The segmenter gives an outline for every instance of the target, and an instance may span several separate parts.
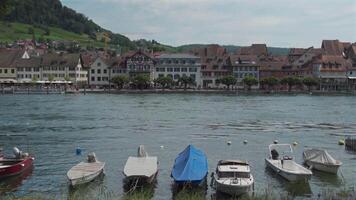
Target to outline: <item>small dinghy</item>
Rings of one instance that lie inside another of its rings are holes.
[[[82,184],[88,183],[92,181],[104,172],[104,170],[105,162],[101,162],[96,159],[96,157],[95,153],[90,153],[87,157],[87,162],[81,162],[70,169],[67,174],[71,186],[76,186]]]
[[[130,156],[127,161],[124,168],[125,181],[128,182],[136,180],[136,182],[145,183],[149,183],[149,184],[154,182],[158,173],[158,159],[157,157],[149,156],[145,150],[143,145],[140,145],[138,149],[138,153],[137,157],[132,157]]]
[[[34,157],[29,155],[28,153],[24,153],[21,151],[16,147],[14,147],[13,150],[14,156],[12,157],[6,157],[0,152],[1,157],[0,158],[0,178],[4,178],[17,175],[20,174],[28,169],[32,168],[33,166]]]
[[[314,169],[320,171],[335,174],[337,174],[339,168],[342,164],[342,162],[338,160],[335,160],[326,150],[314,149],[308,149],[303,152],[303,158],[305,163],[310,169]]]
[[[296,163],[291,155],[293,153],[292,146],[289,144],[273,144],[269,145],[269,157],[265,159],[266,165],[276,172],[278,174],[283,177],[289,181],[302,181],[300,180],[306,181],[311,178],[312,173],[311,171]]]
[[[174,180],[176,184],[188,184],[199,185],[203,183],[206,179],[208,172],[208,164],[206,155],[200,150],[196,149],[193,145],[189,145],[183,152],[181,152],[175,160],[171,175]]]
[[[219,192],[225,193],[234,196],[240,196],[251,191],[254,183],[254,179],[251,173],[249,164],[245,161],[233,160],[223,160],[219,161],[216,169],[216,173],[212,175],[213,177],[213,185],[215,189]]]

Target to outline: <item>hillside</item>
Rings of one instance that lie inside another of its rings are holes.
[[[123,35],[114,33],[101,27],[84,15],[73,10],[61,4],[60,0],[9,0],[6,2],[10,2],[11,9],[6,9],[7,11],[1,13],[7,13],[4,18],[7,22],[0,22],[0,42],[6,42],[10,43],[19,39],[31,39],[34,37],[38,40],[46,41],[51,40],[65,40],[78,42],[82,47],[93,47],[100,48],[104,47],[104,40],[102,36],[105,33],[109,38],[108,45],[110,49],[119,49],[123,52],[138,49],[146,49],[150,51],[181,52],[185,52],[194,48],[208,46],[203,44],[192,44],[175,47],[162,44],[154,40],[151,41],[143,39],[132,41],[127,37]],[[273,55],[286,55],[290,49],[284,48],[269,47],[268,50]],[[223,46],[230,52],[234,52],[241,46],[229,45]]]

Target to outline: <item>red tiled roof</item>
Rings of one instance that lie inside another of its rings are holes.
[[[341,42],[338,40],[323,40],[322,43],[322,47],[321,47],[326,55],[342,55],[342,54],[346,48],[347,48],[352,44],[345,42]]]
[[[17,59],[21,58],[24,52],[24,50],[18,49],[0,49],[0,68],[2,68],[15,67],[14,62]]]

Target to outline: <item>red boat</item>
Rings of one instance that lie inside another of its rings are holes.
[[[15,157],[11,158],[1,157],[0,160],[0,178],[3,178],[20,174],[33,166],[34,157],[29,155],[27,154],[29,153],[24,153],[24,154],[16,148],[14,148],[14,151]]]

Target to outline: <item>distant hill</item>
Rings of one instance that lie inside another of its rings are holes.
[[[204,44],[192,44],[175,47],[162,44],[154,40],[151,41],[143,39],[135,41],[132,41],[127,37],[123,35],[114,33],[101,27],[97,24],[82,14],[78,13],[72,9],[62,5],[60,0],[11,0],[13,7],[9,13],[5,17],[6,22],[0,22],[0,42],[11,42],[18,39],[30,39],[34,38],[44,40],[64,40],[75,41],[79,43],[83,46],[104,47],[104,39],[97,36],[106,33],[109,37],[109,47],[113,49],[119,49],[124,52],[141,48],[154,51],[179,52],[185,52],[194,48],[208,46]],[[272,55],[286,55],[289,49],[283,48],[269,47],[268,49]],[[241,46],[229,45],[223,46],[230,52],[234,52]]]
[[[183,52],[188,51],[195,48],[202,48],[212,44],[187,44],[189,45],[184,45],[177,47],[178,51]],[[268,47],[268,52],[272,54],[273,55],[287,55],[290,49],[288,48],[272,47]],[[221,45],[225,48],[226,48],[229,53],[233,53],[237,51],[240,48],[244,46],[228,45]]]

